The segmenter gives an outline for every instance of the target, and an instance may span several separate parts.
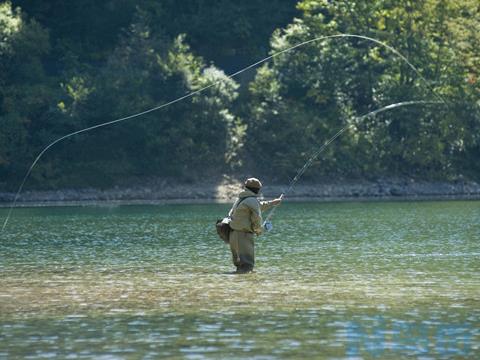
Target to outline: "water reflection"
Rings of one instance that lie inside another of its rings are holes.
[[[240,358],[287,356],[327,356],[356,357],[415,356],[428,355],[436,358],[461,357],[477,354],[479,336],[478,323],[472,323],[466,319],[460,322],[428,321],[408,316],[400,318],[380,315],[326,312],[314,310],[302,310],[293,312],[238,314],[195,314],[167,313],[159,315],[104,316],[100,317],[66,316],[55,319],[26,320],[22,322],[3,322],[1,327],[2,335],[0,355],[74,358],[79,357],[109,355],[127,356],[134,353],[136,357],[149,358],[175,356],[195,357],[199,358],[232,354]]]
[[[421,356],[436,358],[474,357],[480,353],[480,261],[480,233],[475,230],[479,217],[478,202],[451,202],[447,203],[295,204],[279,208],[274,232],[257,242],[258,272],[244,276],[226,275],[232,268],[227,248],[215,236],[211,222],[226,211],[226,206],[187,206],[53,209],[21,209],[0,243],[0,357],[146,357],[224,358],[329,357],[335,358]]]

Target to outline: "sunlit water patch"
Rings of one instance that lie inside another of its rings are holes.
[[[477,358],[480,353],[480,202],[402,202],[393,203],[284,204],[275,215],[273,232],[257,240],[257,264],[255,273],[242,276],[233,275],[228,248],[216,236],[212,223],[226,212],[228,206],[220,205],[17,209],[0,243],[0,357],[115,357],[244,358],[320,357],[335,358],[376,357]]]

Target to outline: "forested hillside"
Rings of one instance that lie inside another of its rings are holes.
[[[432,179],[480,178],[480,6],[477,0],[380,0],[364,2],[315,0],[283,1],[130,0],[104,1],[17,0],[0,2],[0,190],[13,190],[39,152],[51,142],[68,133],[155,107],[215,82],[221,84],[171,106],[109,127],[72,137],[52,147],[39,162],[29,183],[30,188],[84,187],[91,186],[110,187],[122,180],[158,177],[193,182],[200,177],[253,173],[283,182],[294,174],[312,151],[345,125],[353,125],[320,156],[306,175],[312,180],[340,177],[346,178],[409,177]],[[339,38],[314,42],[281,55],[232,79],[226,76],[266,56],[313,38],[342,33],[358,34],[375,38],[402,53],[429,83],[424,82],[401,58],[380,44],[360,39]],[[405,107],[359,121],[356,117],[390,104],[413,100],[436,101],[441,103]]]

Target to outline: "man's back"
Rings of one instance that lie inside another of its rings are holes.
[[[256,194],[249,190],[245,190],[239,194],[239,198],[233,206],[231,212],[232,220],[230,224],[231,228],[237,231],[260,233],[261,231],[261,226],[262,222],[260,206]]]

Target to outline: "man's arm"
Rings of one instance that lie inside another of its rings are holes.
[[[249,204],[250,206],[249,207],[251,211],[250,217],[252,226],[252,230],[256,235],[260,235],[262,233],[263,229],[262,225],[263,221],[261,215],[261,208],[260,203],[256,200],[255,199],[255,204]]]
[[[283,193],[279,198],[269,201],[261,201],[260,203],[260,207],[262,212],[267,210],[271,208],[280,204],[283,198]]]

